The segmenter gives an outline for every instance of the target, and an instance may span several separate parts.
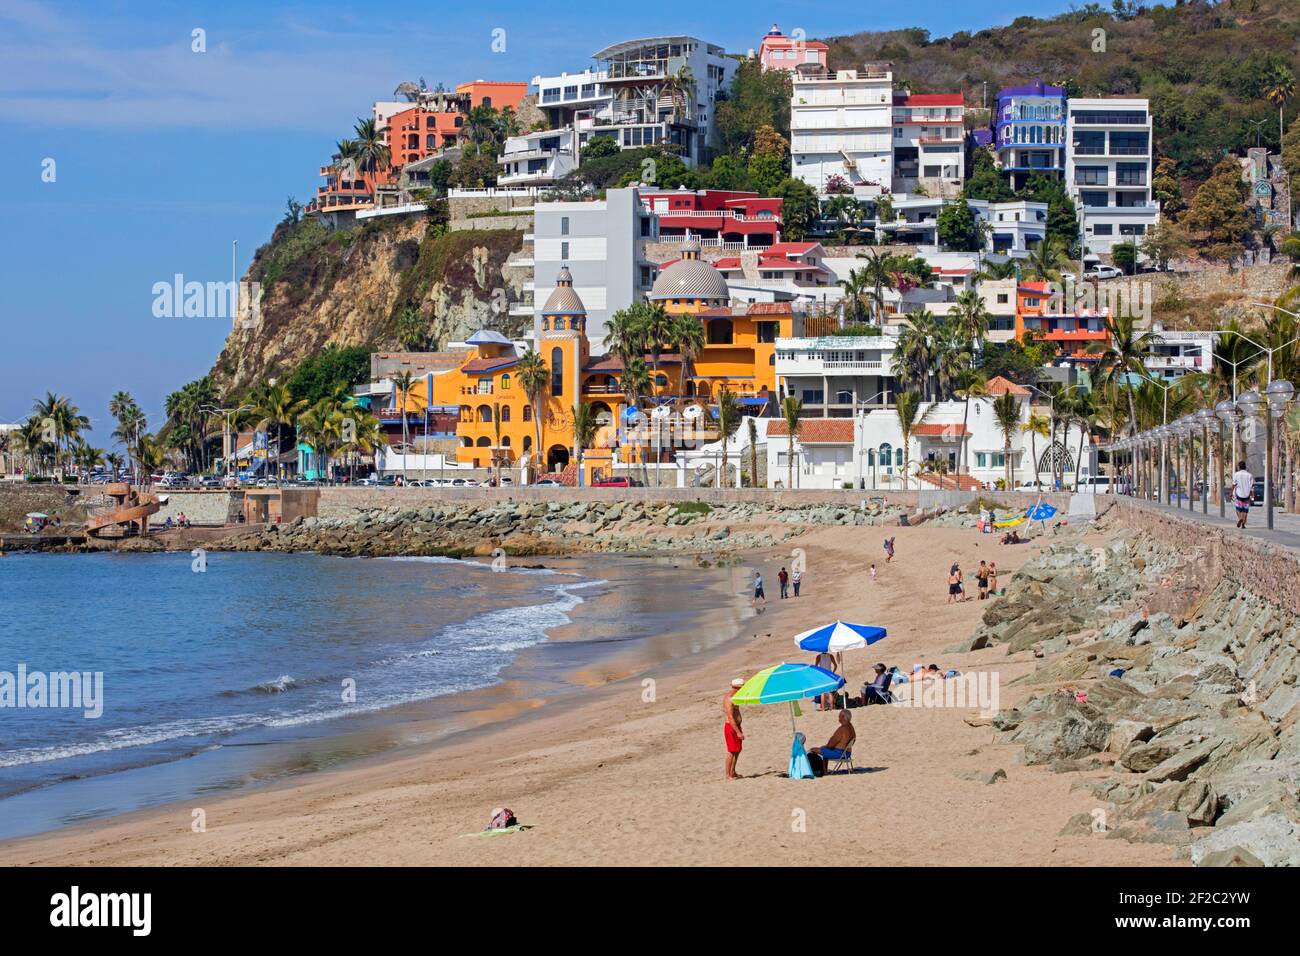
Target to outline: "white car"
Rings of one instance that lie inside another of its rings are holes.
[[[1097,265],[1089,268],[1085,272],[1085,278],[1096,279],[1109,279],[1122,277],[1124,273],[1119,269],[1113,266],[1105,265]]]

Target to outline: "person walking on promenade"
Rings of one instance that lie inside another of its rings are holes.
[[[1242,529],[1246,527],[1254,489],[1254,478],[1243,460],[1238,463],[1238,469],[1233,476],[1234,504],[1237,518],[1236,527]]]
[[[778,578],[780,593],[780,599],[788,599],[789,576],[785,567],[781,567]]]

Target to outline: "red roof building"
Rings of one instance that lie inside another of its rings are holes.
[[[823,418],[819,419],[802,419],[796,440],[804,444],[852,444],[854,440],[854,420],[849,418]],[[768,437],[788,437],[788,426],[784,419],[775,419],[768,423],[767,432]]]
[[[1109,342],[1108,321],[1110,313],[1106,309],[1097,310],[1074,308],[1065,303],[1063,295],[1054,295],[1049,282],[1027,282],[1019,284],[1017,291],[1016,338],[1022,340],[1029,335],[1054,343],[1060,348],[1059,357],[1071,363],[1089,363],[1097,361]]]
[[[692,236],[700,239],[702,245],[729,245],[742,248],[757,246],[770,247],[780,242],[782,198],[762,198],[756,192],[721,190],[705,190],[693,191],[683,189],[658,191],[641,190],[640,195],[646,209],[656,214],[659,220],[660,239]]]

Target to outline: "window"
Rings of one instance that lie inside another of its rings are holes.
[[[499,421],[503,423],[511,421],[511,415],[510,408],[507,404],[500,407]]]
[[[707,332],[707,344],[731,344],[733,340],[732,322],[727,319],[713,319],[708,323]]]
[[[775,343],[779,329],[779,322],[775,321],[759,321],[757,324],[757,341],[761,343]]]
[[[1108,236],[1113,235],[1113,224],[1107,223],[1102,224],[1094,224],[1092,227],[1092,231],[1095,236]]]
[[[485,377],[479,379],[477,386],[477,394],[493,394],[492,379]]]
[[[1009,304],[1009,295],[1006,293],[998,293],[996,296],[996,303],[1006,305],[1004,304]]]
[[[665,387],[669,384],[667,376],[660,372],[655,378],[655,385],[658,387]]]
[[[500,386],[502,390],[507,390],[510,388],[511,378],[509,374],[502,374],[501,379]]]
[[[569,258],[570,243],[566,241],[561,243],[561,257],[562,261],[567,261]]]
[[[1116,184],[1123,186],[1145,186],[1147,181],[1146,172],[1146,165],[1141,163],[1119,163],[1116,167],[1117,173]]]
[[[529,422],[532,420],[532,412],[531,405],[525,404],[522,410],[522,421]]]
[[[1141,236],[1145,235],[1145,224],[1120,224],[1120,235],[1127,236]]]
[[[478,422],[488,423],[492,422],[493,418],[492,408],[487,405],[479,405],[476,416]]]
[[[1080,185],[1107,185],[1108,181],[1107,177],[1108,169],[1103,166],[1078,166],[1075,170],[1075,184]]]
[[[560,234],[565,236],[569,235],[570,229],[570,220],[568,216],[561,217]]]
[[[551,353],[551,396],[561,396],[564,390],[563,369],[563,350],[556,346]]]
[[[1108,206],[1108,193],[1104,191],[1093,191],[1085,190],[1080,193],[1081,201],[1085,207],[1104,207]]]

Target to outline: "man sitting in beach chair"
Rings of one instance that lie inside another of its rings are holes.
[[[839,724],[825,747],[815,747],[808,751],[809,758],[816,754],[832,770],[846,762],[852,769],[852,747],[856,737],[856,733],[851,722],[850,710],[844,709],[839,712]],[[835,767],[830,767],[831,762],[835,762]]]
[[[874,665],[875,677],[872,683],[863,686],[861,701],[862,706],[873,704],[888,704],[893,702],[893,698],[889,688],[892,676],[883,663],[878,663]]]

